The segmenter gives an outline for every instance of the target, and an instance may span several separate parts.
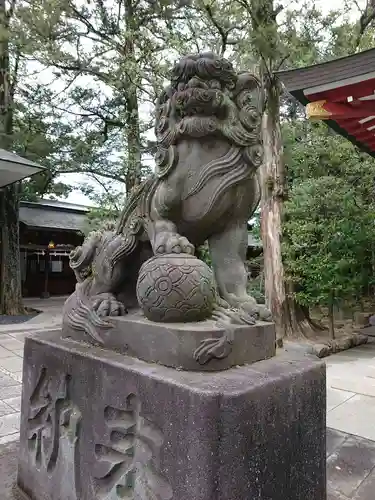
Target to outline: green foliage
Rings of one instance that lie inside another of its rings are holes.
[[[84,229],[85,234],[100,227],[104,224],[112,224],[116,225],[118,219],[121,213],[122,208],[125,203],[125,198],[124,193],[111,189],[110,183],[106,184],[102,184],[103,191],[99,194],[90,187],[85,189],[82,187],[83,192],[95,202],[95,206],[91,208],[87,218],[86,225]]]
[[[115,0],[111,2],[71,0],[30,0],[16,3],[5,38],[9,40],[10,62],[14,97],[11,142],[15,151],[47,167],[48,171],[23,184],[22,198],[32,200],[47,194],[56,197],[66,196],[72,188],[59,180],[62,173],[86,174],[98,184],[100,192],[82,181],[80,189],[99,206],[88,216],[88,228],[96,227],[101,221],[116,219],[123,205],[125,193],[149,173],[154,144],[152,130],[156,98],[175,59],[186,53],[213,50],[230,59],[235,66],[259,72],[268,88],[277,85],[272,73],[278,69],[305,66],[374,46],[374,8],[367,1],[365,10],[359,11],[355,1],[347,0],[340,9],[323,14],[312,0],[282,2],[282,6],[272,0],[199,0],[183,1]],[[278,174],[283,180],[285,174],[289,191],[284,232],[284,258],[287,270],[297,285],[297,298],[303,305],[324,304],[334,296],[336,300],[352,300],[368,283],[373,271],[371,251],[374,204],[373,181],[375,177],[374,161],[321,124],[311,124],[305,120],[304,111],[288,95],[281,98],[281,116],[285,149],[285,173],[280,163]],[[202,259],[211,265],[208,246],[198,249]],[[262,300],[263,288],[255,281],[251,292]],[[260,235],[259,215],[255,215],[253,234]],[[357,11],[349,18],[347,12],[354,7]],[[276,112],[276,127],[280,123]]]
[[[283,259],[286,273],[294,282],[295,298],[301,305],[309,307],[316,305],[327,307],[358,304],[359,297],[372,288],[374,281],[374,261],[372,249],[374,238],[374,217],[375,213],[374,196],[375,162],[373,158],[355,148],[349,141],[336,134],[323,123],[310,122],[305,119],[304,110],[290,98],[283,98],[282,103],[282,128],[284,143],[285,172],[288,200],[285,206],[285,220],[283,226]],[[362,13],[357,11],[358,20],[353,22],[354,15],[348,20],[343,11],[330,13],[332,23],[324,22],[320,13],[316,13],[317,27],[321,27],[304,47],[298,44],[303,56],[297,58],[296,66],[315,63],[347,55],[356,51],[374,47],[374,9],[368,6]],[[311,18],[302,31],[312,31]]]
[[[208,242],[205,242],[204,245],[202,245],[196,249],[196,253],[197,257],[207,264],[210,267],[212,267],[212,263],[209,249]]]
[[[252,297],[256,299],[257,302],[261,304],[265,304],[265,297],[264,282],[263,277],[264,276],[260,275],[255,278],[253,278],[248,282],[247,291]]]
[[[27,50],[34,60],[53,77],[46,84],[39,79],[29,84],[38,90],[39,104],[46,106],[67,129],[65,134],[66,148],[60,159],[59,173],[85,173],[97,179],[110,179],[125,185],[127,192],[148,173],[146,158],[150,153],[149,133],[153,125],[153,111],[156,95],[160,90],[165,73],[164,53],[171,38],[173,22],[182,20],[189,2],[154,2],[129,0],[112,2],[67,0],[60,2],[53,0],[31,0],[20,4],[17,10],[19,24],[27,41]]]
[[[32,107],[28,107],[21,101],[15,103],[14,110],[12,142],[13,146],[13,151],[30,160],[36,163],[44,166],[47,170],[23,182],[20,195],[22,199],[35,202],[38,198],[48,195],[56,198],[61,197],[66,197],[73,187],[57,180],[57,175],[61,165],[60,161],[62,149],[65,144],[64,130],[59,122],[53,120],[53,117],[47,115],[42,111]]]
[[[119,214],[117,211],[109,209],[103,208],[94,208],[90,210],[90,211],[86,220],[86,223],[83,229],[84,234],[87,236],[91,231],[96,230],[105,225],[110,225],[115,227]]]
[[[353,183],[343,177],[326,176],[297,180],[290,191],[290,197],[285,206],[284,241],[283,245],[285,269],[296,285],[296,299],[301,305],[308,306],[317,305],[321,306],[340,305],[344,302],[353,303],[362,294],[364,287],[373,282],[372,256],[371,249],[375,235],[375,207]]]
[[[17,102],[44,123],[45,131],[34,131],[41,140],[36,157],[49,168],[49,174],[39,177],[23,190],[28,199],[46,194],[67,195],[70,188],[59,181],[59,174],[84,173],[97,182],[115,181],[117,190],[124,184],[126,192],[149,173],[154,144],[152,132],[154,105],[172,63],[183,54],[212,49],[226,56],[238,67],[257,70],[260,60],[267,61],[269,71],[283,67],[300,66],[335,56],[338,51],[345,51],[344,33],[350,32],[342,12],[331,12],[326,15],[319,11],[312,0],[307,0],[297,6],[291,2],[283,3],[283,9],[270,0],[235,0],[229,3],[221,0],[189,0],[154,2],[143,0],[116,0],[112,2],[68,0],[30,0],[16,4],[11,26],[12,67],[17,68]],[[362,36],[363,47],[371,43],[366,31]],[[366,12],[366,23],[371,12]]]

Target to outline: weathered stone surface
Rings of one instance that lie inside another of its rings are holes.
[[[257,498],[275,500],[323,500],[326,496],[325,455],[325,366],[314,359],[274,358],[251,365],[214,373],[185,372],[148,363],[107,350],[54,338],[52,333],[41,338],[26,338],[18,483],[34,500],[111,500],[126,498],[172,500],[252,500]]]
[[[360,333],[367,336],[371,338],[374,337],[375,337],[375,325],[369,325],[371,326],[366,326],[360,329],[359,332]]]
[[[236,322],[244,315],[270,320],[271,314],[264,305],[258,304],[247,292],[246,248],[248,235],[247,222],[257,208],[260,189],[257,172],[262,163],[263,151],[261,136],[264,89],[256,76],[246,71],[237,72],[229,60],[208,52],[184,57],[174,65],[169,78],[171,84],[160,94],[155,111],[156,168],[154,173],[129,194],[117,225],[112,224],[88,235],[83,244],[70,254],[70,264],[77,277],[76,290],[64,306],[63,323],[90,336],[94,343],[100,341],[96,330],[106,328],[107,318],[126,314],[124,310],[134,307],[136,292],[140,306],[149,318],[159,321],[171,321],[172,309],[174,321],[194,321],[208,317],[218,308],[241,310]],[[192,254],[207,240],[215,278],[215,295],[212,292],[210,271]],[[154,292],[161,274],[168,274],[169,282],[166,290],[159,290],[156,298]],[[187,268],[196,268],[189,278]],[[233,314],[227,314],[227,320],[233,319]],[[205,283],[205,290],[196,285]]]
[[[369,474],[375,468],[375,444],[358,437],[351,436],[327,459],[327,470],[329,478],[328,483],[329,487],[345,496],[351,498],[361,484]]]
[[[375,496],[375,469],[373,469],[372,474],[369,475],[360,486],[355,493],[353,499],[356,500],[373,500]]]
[[[117,318],[111,318],[111,322],[114,327],[101,332],[106,347],[143,360],[186,370],[213,371],[228,369],[233,366],[253,363],[260,360],[267,359],[275,355],[275,334],[274,323],[258,322],[254,325],[231,325],[219,327],[213,320],[193,323],[174,323],[167,324],[150,322],[140,313]],[[82,333],[65,325],[63,329],[63,337],[75,340],[80,340]]]
[[[329,488],[328,489],[327,496],[327,500],[350,500],[348,497],[344,496],[338,492],[336,491],[334,491]]]
[[[0,496],[1,500],[30,500],[16,488],[17,462],[18,443],[12,443],[0,447]]]
[[[157,255],[146,261],[140,269],[136,289],[138,301],[146,317],[150,320],[160,322],[180,322],[184,323],[204,320],[210,318],[213,312],[216,296],[215,284],[212,270],[202,261],[190,254],[167,254],[165,255]]]
[[[345,441],[348,437],[348,435],[342,432],[334,430],[335,429],[327,429],[326,442],[326,453],[327,457],[328,457],[334,453]]]
[[[371,313],[357,312],[354,315],[354,324],[357,326],[361,327],[369,325],[369,319],[371,315]]]

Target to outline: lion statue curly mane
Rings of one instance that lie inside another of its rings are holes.
[[[262,162],[261,125],[263,94],[260,83],[255,76],[247,72],[236,73],[230,61],[210,53],[184,56],[172,69],[170,84],[162,93],[157,103],[155,131],[157,140],[156,167],[155,173],[134,189],[128,198],[116,228],[105,228],[88,236],[83,245],[71,254],[71,263],[78,280],[76,291],[65,305],[64,319],[71,327],[83,329],[94,336],[96,327],[106,325],[106,316],[125,314],[125,309],[136,306],[135,286],[141,264],[153,255],[170,254],[194,254],[196,248],[208,241],[217,291],[217,301],[220,307],[240,310],[263,319],[269,319],[269,311],[248,295],[245,262],[247,246],[247,222],[254,212],[259,202],[259,188],[257,171]]]

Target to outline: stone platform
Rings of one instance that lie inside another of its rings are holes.
[[[141,359],[145,361],[184,370],[201,371],[214,371],[226,369],[239,365],[248,364],[273,357],[276,351],[275,344],[276,337],[274,324],[259,321],[254,325],[237,325],[219,326],[215,320],[186,323],[158,323],[149,321],[141,312],[134,312],[122,317],[114,317],[106,319],[113,327],[99,330],[98,334],[102,341],[102,346],[123,354]],[[88,337],[83,331],[64,325],[62,332],[63,338],[81,341],[92,342],[92,338]]]
[[[18,484],[34,500],[112,500],[126,498],[168,500],[246,500],[258,498],[265,500],[321,500],[326,498],[325,451],[325,365],[310,358],[278,357],[250,365],[213,373],[185,372],[145,362],[103,349],[57,338],[52,332],[42,338],[27,338],[25,344]]]

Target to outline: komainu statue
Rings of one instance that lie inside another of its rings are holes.
[[[75,293],[66,302],[63,321],[71,328],[84,330],[91,338],[100,343],[99,329],[110,327],[109,317],[124,315],[138,303],[148,320],[165,322],[196,321],[212,318],[237,324],[253,324],[256,318],[270,320],[270,312],[248,295],[245,262],[247,246],[247,222],[254,212],[259,202],[258,168],[263,160],[260,134],[263,94],[258,78],[247,72],[236,73],[229,61],[210,53],[185,56],[173,68],[169,87],[164,90],[157,103],[155,132],[157,140],[156,167],[155,174],[135,188],[129,196],[118,224],[90,234],[81,247],[72,252],[70,262],[78,281]],[[208,241],[212,264],[212,270],[194,255],[196,248]]]

